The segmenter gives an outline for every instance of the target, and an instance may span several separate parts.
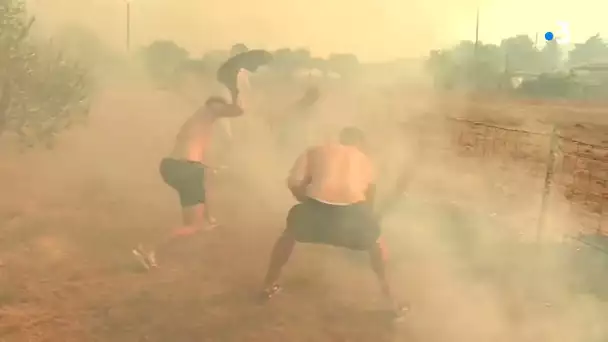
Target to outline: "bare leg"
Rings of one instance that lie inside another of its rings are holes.
[[[404,310],[399,303],[394,299],[389,283],[385,265],[385,259],[383,247],[382,240],[381,240],[373,245],[368,252],[370,257],[371,266],[379,281],[382,293],[393,311],[397,314]]]
[[[264,282],[264,291],[267,291],[273,287],[277,281],[280,275],[282,269],[289,259],[293,251],[296,241],[292,234],[286,232],[277,240],[273,248],[269,264],[269,267]]]
[[[156,259],[156,255],[177,240],[178,237],[190,236],[205,229],[207,224],[206,221],[205,206],[203,203],[189,207],[187,207],[182,209],[182,226],[175,228],[159,242],[150,248],[147,248],[140,244],[133,252],[139,257],[146,268],[154,268],[158,267]]]
[[[209,210],[208,209],[205,213],[205,218],[206,224],[204,229],[206,230],[210,230],[218,226],[218,225],[217,221],[215,217],[211,215]]]
[[[392,300],[392,295],[389,283],[387,277],[385,265],[382,248],[379,242],[372,246],[368,252],[370,257],[371,266],[379,281],[383,295],[388,299]]]
[[[382,237],[378,239],[377,244],[378,244],[381,251],[383,261],[386,263],[388,261],[389,253],[388,255],[388,250],[384,239]]]
[[[203,212],[203,217],[204,221],[202,229],[207,230],[211,230],[217,227],[218,225],[217,221],[213,215],[211,213],[210,203],[209,198],[207,198],[207,202],[204,207]],[[212,192],[213,190],[212,188],[213,186],[212,182],[210,182],[209,178],[205,178],[205,188],[207,189],[211,189]],[[218,172],[215,168],[212,173],[214,175]]]
[[[196,205],[188,207],[182,209],[182,225],[171,232],[168,239],[172,239],[178,236],[186,236],[191,235],[202,230],[206,227],[206,219],[207,215],[206,213],[207,209],[205,204],[201,203]]]

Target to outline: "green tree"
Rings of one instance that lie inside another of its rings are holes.
[[[282,48],[277,50],[273,54],[274,58],[271,64],[272,69],[283,76],[287,77],[291,77],[295,71],[298,67],[295,56],[294,51],[289,48]]]
[[[569,52],[568,64],[571,66],[575,66],[585,64],[596,62],[604,62],[608,60],[608,47],[599,34],[596,34],[583,43],[579,44],[575,44],[575,48]]]
[[[559,69],[562,65],[563,53],[561,48],[555,39],[547,42],[540,52],[540,58],[541,62],[540,71],[543,72],[553,72]]]
[[[231,57],[239,54],[242,53],[249,51],[249,49],[245,44],[239,43],[234,45],[233,45],[230,50],[230,55]]]
[[[540,68],[541,60],[539,51],[535,48],[535,44],[531,37],[527,35],[519,35],[502,40],[501,45],[500,45],[505,55],[507,69],[510,71],[523,72],[537,72]]]
[[[475,85],[476,87],[484,89],[493,89],[503,85],[503,77],[505,74],[505,57],[503,52],[498,45],[490,44],[484,44],[480,43],[478,47],[477,56],[473,66],[476,70],[474,71]]]
[[[166,84],[174,82],[179,71],[189,59],[189,55],[188,51],[177,45],[175,42],[167,40],[158,40],[143,49],[142,55],[146,69],[155,80],[162,84]]]
[[[89,107],[90,80],[85,70],[68,60],[51,45],[37,45],[28,39],[28,34],[34,22],[34,18],[28,19],[25,2],[17,0],[3,0],[0,4],[0,83],[1,87],[0,104],[0,134],[4,132],[16,132],[24,144],[31,146],[42,144],[52,147],[57,135],[74,124],[86,119]]]
[[[210,75],[211,69],[205,62],[202,58],[198,59],[188,59],[180,65],[178,70],[180,74],[189,74],[194,75],[199,78],[204,78]]]
[[[297,67],[295,68],[310,68],[311,66],[311,54],[309,50],[304,48],[300,48],[293,51],[291,59],[292,59],[292,63]]]
[[[205,53],[202,58],[203,64],[207,65],[209,68],[213,68],[215,69],[219,68],[220,65],[229,58],[231,57],[230,52],[221,50],[213,50]]]
[[[436,86],[443,88],[467,88],[480,87],[485,88],[498,86],[500,83],[500,78],[504,71],[504,59],[502,51],[498,46],[491,44],[485,44],[479,43],[476,48],[474,41],[462,41],[451,49],[443,50],[432,50],[427,60],[426,64],[427,70],[433,75]]]

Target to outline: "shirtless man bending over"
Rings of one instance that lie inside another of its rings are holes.
[[[163,159],[160,164],[160,173],[165,183],[177,191],[182,209],[182,223],[180,227],[173,230],[169,236],[152,248],[144,248],[141,244],[132,251],[146,269],[157,267],[156,256],[156,251],[173,241],[175,237],[193,234],[201,230],[210,229],[209,215],[206,211],[205,205],[206,195],[205,191],[206,155],[209,146],[214,123],[220,118],[227,117],[236,117],[242,115],[243,111],[239,106],[231,104],[221,97],[209,97],[204,106],[200,108],[181,126],[173,149],[169,156]]]
[[[371,160],[361,150],[364,140],[363,134],[358,128],[346,128],[341,131],[339,142],[326,144],[308,149],[297,160],[291,171],[288,181],[288,186],[293,195],[300,203],[291,208],[287,216],[286,228],[275,244],[271,256],[269,268],[263,285],[262,299],[270,299],[280,288],[276,282],[280,275],[281,270],[291,255],[296,242],[328,245],[347,248],[352,250],[365,251],[369,254],[371,266],[379,281],[383,293],[391,310],[399,318],[404,309],[393,300],[390,287],[386,277],[379,223],[373,213],[373,197],[375,190]]]

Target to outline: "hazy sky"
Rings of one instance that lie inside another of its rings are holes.
[[[478,0],[398,0],[133,0],[131,5],[132,39],[134,45],[146,44],[155,39],[173,39],[196,55],[206,50],[226,48],[237,42],[243,42],[252,47],[273,49],[281,47],[309,47],[313,54],[323,56],[333,52],[354,52],[363,60],[371,61],[425,55],[429,49],[445,46],[463,39],[475,39],[475,10]],[[539,41],[543,41],[544,31],[558,31],[558,21],[568,21],[573,40],[582,40],[601,31],[603,17],[608,11],[608,2],[603,0],[580,0],[576,1],[554,0],[483,0],[481,4],[480,40],[498,43],[502,37],[523,33],[533,35],[539,31]],[[81,24],[93,29],[112,45],[121,49],[125,44],[125,0],[28,0],[35,9],[41,25],[53,29],[72,23]]]

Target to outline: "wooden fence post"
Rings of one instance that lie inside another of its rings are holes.
[[[551,132],[548,156],[547,160],[545,177],[543,191],[542,195],[540,212],[537,227],[536,237],[537,243],[540,243],[542,239],[545,226],[549,201],[555,168],[555,163],[556,159],[558,138],[556,126],[554,125]]]

